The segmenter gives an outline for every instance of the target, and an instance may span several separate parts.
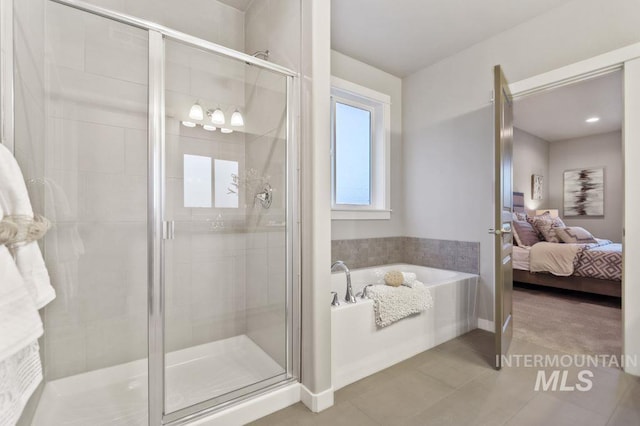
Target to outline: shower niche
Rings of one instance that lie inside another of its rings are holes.
[[[14,2],[15,153],[24,172],[35,209],[54,223],[43,243],[44,256],[58,296],[44,311],[43,365],[45,381],[25,411],[20,425],[89,424],[139,425],[171,423],[213,412],[298,379],[299,345],[294,331],[298,326],[298,253],[295,217],[297,209],[295,119],[298,94],[295,70],[300,49],[289,42],[299,34],[271,34],[269,61],[250,55],[266,37],[258,17],[289,20],[300,13],[299,1],[274,2],[281,10],[266,10],[263,2],[214,2],[224,33],[211,34],[196,24],[191,35],[131,16],[143,11],[102,9],[97,2],[23,0]],[[189,25],[173,25],[175,17],[141,16],[188,33]],[[300,31],[289,23],[274,28]],[[228,4],[243,4],[244,9],[231,8]]]

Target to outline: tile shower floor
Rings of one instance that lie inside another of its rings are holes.
[[[254,426],[295,426],[318,425],[344,426],[386,425],[447,426],[480,425],[493,426],[504,425],[515,426],[540,425],[623,426],[640,425],[640,378],[628,375],[616,368],[590,368],[594,374],[592,390],[586,391],[534,391],[538,368],[508,366],[499,371],[493,370],[493,334],[479,330],[475,330],[341,389],[335,393],[335,405],[320,413],[313,413],[300,403],[253,422]],[[563,354],[563,353],[522,340],[513,340],[510,354]],[[576,383],[578,368],[569,368],[569,383]]]
[[[91,426],[147,426],[147,363],[145,359],[133,362],[47,382],[32,424],[36,426],[60,426],[64,425]],[[167,355],[168,368],[166,374],[167,407],[169,412],[197,403],[284,373],[284,369],[244,334],[227,339],[174,352]]]

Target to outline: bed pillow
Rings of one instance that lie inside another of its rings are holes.
[[[541,241],[537,232],[529,222],[525,221],[514,221],[512,225],[514,230],[514,237],[516,241],[519,246],[531,246]]]
[[[575,243],[584,244],[597,243],[597,241],[590,232],[585,229],[581,227],[566,227],[562,228],[556,228],[555,231],[557,237],[565,243]]]
[[[545,241],[553,243],[559,243],[560,241],[556,234],[556,228],[563,228],[566,226],[562,220],[558,217],[553,217],[547,212],[542,215],[534,216],[531,220],[532,224]]]
[[[528,216],[527,217],[527,213],[523,212],[512,212],[513,221],[526,221]]]

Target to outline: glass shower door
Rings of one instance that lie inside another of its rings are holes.
[[[177,416],[252,393],[289,377],[289,338],[287,323],[287,303],[291,281],[287,239],[287,134],[287,76],[229,57],[207,51],[167,38],[165,42],[165,197],[164,284],[165,413]]]
[[[15,89],[15,150],[26,179],[35,212],[48,218],[53,226],[42,241],[44,257],[57,297],[45,307],[43,318],[45,334],[41,341],[44,381],[40,399],[32,398],[33,408],[25,411],[22,423],[38,426],[74,424],[148,425],[147,350],[147,202],[148,34],[145,30],[53,2],[36,0],[14,1]]]

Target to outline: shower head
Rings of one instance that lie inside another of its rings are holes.
[[[269,56],[269,49],[262,51],[257,51],[251,55],[251,56],[266,60],[268,60]]]
[[[258,51],[254,52],[251,56],[261,59],[266,60],[270,59],[269,58],[269,51],[268,49],[263,51]],[[251,63],[247,62],[245,62],[249,65],[253,65]]]

